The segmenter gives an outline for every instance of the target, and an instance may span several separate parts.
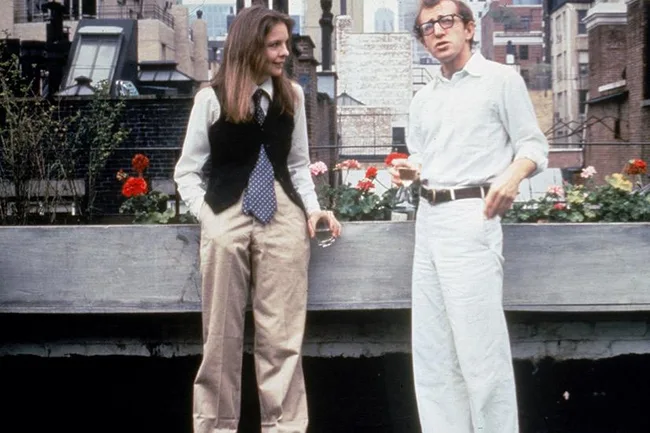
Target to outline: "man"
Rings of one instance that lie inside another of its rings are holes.
[[[486,60],[482,55],[471,51],[475,26],[471,10],[459,0],[422,0],[414,29],[416,36],[442,65],[440,73],[414,97],[410,109],[408,141],[409,159],[400,161],[395,165],[419,169],[422,188],[417,218],[412,287],[412,333],[414,380],[423,433],[514,433],[518,431],[516,395],[508,333],[502,305],[503,265],[500,217],[512,204],[522,180],[543,170],[547,164],[548,145],[538,126],[525,83],[517,72],[507,66]]]

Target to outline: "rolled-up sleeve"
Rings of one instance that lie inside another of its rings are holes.
[[[514,152],[514,159],[528,159],[536,164],[536,168],[531,177],[545,170],[548,165],[548,141],[540,129],[536,115],[525,82],[519,74],[513,71],[505,76],[504,83],[503,101],[500,105],[501,115]]]
[[[204,88],[196,94],[187,127],[181,155],[175,167],[174,180],[178,187],[179,194],[189,209],[191,214],[198,218],[201,207],[204,203],[205,187],[202,172],[204,166],[209,158],[210,150],[208,131],[212,123],[218,118],[220,110],[218,101],[212,88]]]
[[[304,98],[304,94],[301,86],[293,82],[293,87],[297,96],[297,100],[294,112],[294,129],[292,137],[292,144],[287,161],[288,168],[292,182],[297,192],[300,196],[305,206],[307,213],[309,214],[320,209],[313,181],[309,167],[310,161],[309,156],[307,127]]]

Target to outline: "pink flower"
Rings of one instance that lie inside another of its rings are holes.
[[[561,186],[554,185],[547,188],[547,194],[548,194],[555,197],[564,197],[565,192],[564,191],[563,187]]]
[[[593,175],[597,173],[597,172],[593,166],[589,166],[583,169],[582,170],[580,176],[583,178],[588,179],[592,177],[593,177]]]
[[[557,210],[563,210],[567,207],[565,203],[555,203],[553,206],[554,209]]]
[[[310,164],[309,167],[312,176],[318,176],[318,175],[326,173],[328,170],[327,165],[321,161],[317,161],[317,162]]]
[[[356,160],[352,159],[347,159],[349,160],[345,160],[340,163],[336,164],[335,169],[334,167],[335,170],[348,169],[360,169],[361,167],[360,163]]]

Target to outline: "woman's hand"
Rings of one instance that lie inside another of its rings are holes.
[[[340,236],[341,232],[341,225],[334,215],[332,211],[321,210],[310,213],[308,219],[308,226],[309,236],[314,239],[315,235],[315,229],[318,222],[323,219],[327,221],[329,227],[332,233],[335,238]]]

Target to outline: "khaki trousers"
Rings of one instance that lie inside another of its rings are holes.
[[[275,182],[278,209],[272,221],[265,226],[241,211],[243,200],[216,215],[206,203],[200,211],[201,228],[200,265],[202,277],[203,358],[194,383],[193,416],[195,433],[236,433],[240,415],[242,360],[245,311],[250,291],[255,326],[254,358],[261,413],[262,433],[305,433],[308,422],[307,402],[301,360],[301,352],[306,314],[307,288],[307,273],[310,251],[305,215],[301,209],[289,200],[279,184]]]

